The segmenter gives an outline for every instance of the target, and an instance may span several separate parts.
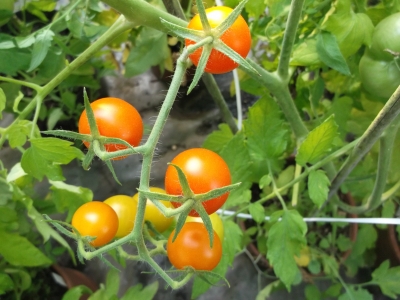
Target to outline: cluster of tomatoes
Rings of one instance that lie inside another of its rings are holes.
[[[214,240],[212,249],[210,245],[208,233],[198,214],[195,210],[191,210],[185,224],[173,242],[175,231],[171,233],[167,243],[167,254],[172,264],[179,269],[190,266],[195,269],[212,270],[218,263],[222,255],[222,244],[223,232],[222,221],[215,212],[225,203],[229,193],[227,193],[201,203],[210,216],[214,230]],[[93,201],[85,204],[78,208],[72,217],[72,226],[78,231],[81,236],[90,236],[94,238],[89,243],[94,247],[99,247],[105,245],[115,238],[121,238],[132,232],[137,214],[139,195],[137,194],[132,197],[125,195],[112,196],[104,201]],[[202,194],[231,184],[231,178],[228,166],[220,156],[212,151],[201,148],[194,148],[181,152],[170,162],[181,169],[185,175],[190,188],[194,194]],[[98,130],[101,136],[123,139],[133,146],[138,146],[142,137],[143,127],[142,119],[134,107],[125,101],[117,98],[103,98],[90,103]],[[148,198],[144,215],[144,220],[149,221],[157,232],[162,233],[172,226],[174,218],[169,218],[163,215],[153,203]],[[175,195],[184,195],[176,168],[170,164],[167,169],[165,177],[165,190],[154,187],[149,188],[151,192]],[[90,134],[90,127],[85,109],[82,114],[79,121],[79,134]],[[110,144],[103,145],[108,152],[113,152],[127,147],[123,145]],[[178,207],[183,203],[160,201],[165,207],[174,208]],[[84,142],[85,146],[90,147],[89,142]]]

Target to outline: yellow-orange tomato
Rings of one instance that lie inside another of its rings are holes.
[[[153,202],[148,199],[147,198],[147,202],[145,212],[144,219],[151,222],[157,231],[160,233],[164,232],[165,230],[169,228],[173,221],[173,217],[168,218],[161,213],[158,209],[153,203]],[[167,193],[163,189],[155,187],[149,187],[150,191],[158,193],[163,193],[163,194]],[[161,201],[163,200],[159,201],[165,206],[168,208],[173,208],[171,202],[167,201]],[[138,193],[133,196],[134,201],[137,202],[139,198],[139,194]]]
[[[133,106],[127,102],[121,99],[111,97],[107,97],[95,101],[90,104],[94,114],[96,122],[100,135],[107,137],[118,138],[124,140],[132,146],[138,146],[143,135],[143,124],[141,116]],[[84,134],[90,134],[90,129],[86,111],[85,109],[79,118],[78,129],[79,133]],[[122,150],[127,148],[126,146],[119,144],[106,144],[105,147],[108,152],[113,152],[118,150]],[[84,142],[85,146],[89,148],[90,143]],[[123,156],[118,159],[124,158]]]
[[[243,57],[246,57],[250,50],[251,44],[251,36],[249,28],[243,17],[239,15],[239,16],[227,31],[225,31],[221,37],[222,42]],[[222,53],[214,49],[213,49],[208,59],[206,66],[205,71],[214,74],[219,74],[228,72],[238,67],[238,64]],[[225,20],[232,11],[229,7],[220,6],[218,7],[213,7],[206,9],[207,17],[211,28],[215,28]],[[203,30],[203,27],[201,23],[200,17],[197,13],[191,20],[188,25],[188,29]],[[199,48],[189,56],[193,63],[197,66],[202,53],[202,48]],[[195,43],[194,41],[186,39],[184,43],[188,46]]]
[[[118,229],[118,217],[114,210],[106,203],[97,201],[93,201],[84,204],[77,209],[72,218],[72,225],[79,232],[81,236],[89,236],[96,237],[90,244],[95,247],[103,246],[113,239]]]
[[[115,237],[119,238],[123,237],[129,234],[133,230],[134,226],[134,222],[136,217],[137,211],[137,203],[130,196],[124,195],[115,195],[105,200],[104,202],[112,207],[116,213],[118,217],[119,223],[118,230]]]
[[[217,234],[222,242],[223,242],[224,238],[224,230],[223,223],[220,217],[217,213],[214,213],[208,216],[210,217],[213,229]],[[201,217],[193,217],[189,216],[186,218],[186,222],[196,222],[203,223],[203,221]]]

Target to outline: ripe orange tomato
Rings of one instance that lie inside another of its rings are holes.
[[[103,246],[113,239],[118,229],[118,217],[114,210],[107,204],[97,201],[93,201],[84,204],[77,209],[72,218],[72,226],[83,236],[90,236],[97,237],[90,244],[95,247]]]
[[[222,247],[221,242],[217,234],[214,231],[214,240],[212,249],[210,246],[208,233],[203,223],[190,222],[189,223],[185,223],[174,242],[171,241],[175,233],[175,229],[170,235],[167,244],[167,255],[172,265],[178,269],[182,269],[185,267],[190,266],[197,270],[212,270],[217,266],[222,256]]]
[[[223,223],[220,217],[217,213],[214,213],[208,216],[210,217],[213,229],[216,233],[220,239],[221,242],[223,242],[224,238],[224,230]],[[203,223],[203,222],[202,218],[198,217],[194,217],[188,216],[185,222],[194,222]]]
[[[196,194],[200,194],[208,192],[213,189],[220,188],[231,184],[231,176],[227,163],[217,154],[210,150],[202,148],[194,148],[182,152],[175,157],[171,163],[180,167],[184,173],[191,189]],[[178,174],[174,166],[168,166],[165,178],[165,188],[167,193],[171,195],[182,195],[182,188],[179,182]],[[202,204],[209,215],[218,210],[225,202],[229,193],[226,193],[218,197],[202,202]],[[188,215],[196,217],[200,216],[196,211],[192,210]],[[179,207],[181,203],[171,202],[175,207]]]
[[[143,124],[141,116],[133,106],[127,102],[121,99],[111,97],[107,97],[95,101],[90,104],[94,114],[100,135],[108,137],[119,138],[124,140],[133,146],[138,146],[143,135]],[[90,134],[90,129],[87,117],[86,110],[84,110],[79,118],[78,129],[79,133],[84,134]],[[127,148],[126,146],[118,144],[106,144],[105,147],[108,152],[113,152],[118,150],[122,150]],[[85,146],[89,148],[90,143],[84,142]]]
[[[108,204],[116,212],[119,221],[118,230],[115,236],[116,238],[120,238],[125,236],[129,234],[133,230],[134,226],[134,222],[136,217],[137,211],[137,204],[132,197],[124,195],[115,195],[105,200],[104,203]]]
[[[251,45],[251,36],[249,28],[243,17],[239,15],[239,16],[232,25],[220,38],[224,43],[244,58],[249,53]],[[206,65],[205,71],[214,74],[219,74],[228,72],[238,67],[238,64],[225,55],[213,48]],[[214,28],[223,22],[232,11],[229,7],[220,6],[206,9],[206,14],[211,28]],[[197,14],[192,18],[187,27],[190,29],[199,30],[203,30],[203,27],[201,23],[200,16]],[[202,48],[199,48],[193,53],[189,55],[189,57],[193,63],[197,66],[202,53]],[[194,41],[186,39],[184,43],[188,46],[195,43]]]
[[[146,207],[145,212],[144,219],[151,222],[157,231],[161,233],[168,229],[172,223],[174,219],[173,217],[168,218],[161,213],[151,200],[147,199]],[[158,193],[164,193],[165,195],[165,190],[155,187],[149,187],[150,191]],[[171,202],[167,201],[162,201],[161,199],[162,204],[168,208],[173,208]],[[137,203],[139,199],[139,192],[133,196],[133,200]]]

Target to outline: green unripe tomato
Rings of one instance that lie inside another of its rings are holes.
[[[0,26],[4,25],[5,24],[9,21],[11,17],[5,17],[4,19],[1,17],[5,16],[12,15],[14,7],[14,0],[0,0]]]
[[[384,19],[378,23],[374,30],[371,45],[370,52],[372,57],[377,60],[393,60],[393,55],[386,51],[385,52],[385,48],[395,52],[400,52],[400,12],[389,16]]]
[[[400,70],[396,64],[395,60],[393,59],[390,61],[380,60],[376,60],[371,57],[368,51],[362,58],[359,65],[360,77],[362,84],[363,88],[370,94],[379,98],[384,101],[388,100],[389,98],[397,88],[400,84]]]

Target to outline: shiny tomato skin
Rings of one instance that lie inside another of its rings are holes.
[[[191,190],[196,194],[200,194],[208,192],[213,189],[220,188],[231,184],[231,176],[227,163],[217,154],[210,150],[202,148],[194,148],[183,151],[173,159],[171,163],[180,167],[187,178]],[[168,166],[165,178],[165,187],[167,194],[174,195],[182,195],[182,188],[180,185],[177,170],[172,166]],[[225,202],[228,197],[229,193],[226,193],[218,197],[206,201],[202,203],[206,211],[209,215],[218,210]],[[188,214],[191,216],[198,217],[199,216],[197,212],[193,210]],[[179,207],[182,203],[172,202],[175,207]]]
[[[137,204],[132,197],[125,195],[115,195],[110,197],[103,202],[107,204],[116,212],[119,221],[118,230],[115,236],[116,238],[120,238],[125,236],[129,234],[133,230],[137,212]]]
[[[224,239],[224,229],[222,220],[218,214],[216,213],[214,213],[208,216],[210,217],[213,229],[220,239],[221,243]],[[198,217],[194,217],[188,216],[185,222],[196,222],[204,224],[202,218]]]
[[[228,46],[244,58],[246,57],[250,50],[251,44],[251,36],[249,28],[243,17],[239,15],[239,16],[232,25],[221,37],[222,42]],[[238,64],[225,55],[218,51],[213,49],[206,65],[205,72],[216,74],[220,74],[229,72],[238,67]],[[224,21],[232,11],[232,9],[228,7],[220,6],[218,7],[213,7],[206,9],[207,17],[211,28],[214,28]],[[190,21],[188,25],[188,29],[203,30],[203,27],[201,23],[200,17],[197,13]],[[202,48],[199,48],[189,56],[192,62],[197,66],[201,56]],[[195,43],[194,41],[186,39],[184,43],[188,46]]]
[[[93,201],[84,204],[77,209],[72,218],[71,224],[79,232],[81,236],[93,236],[97,238],[90,243],[93,247],[100,247],[110,242],[114,238],[118,228],[118,217],[114,210],[108,205],[102,202],[97,201]]]
[[[167,255],[172,265],[178,269],[182,269],[185,267],[190,266],[197,270],[212,270],[217,266],[222,256],[222,247],[221,242],[217,234],[214,232],[213,248],[210,247],[209,236],[204,224],[195,222],[188,222],[190,223],[185,223],[174,242],[172,240],[175,233],[175,229],[170,235],[167,244]]]
[[[153,203],[151,200],[147,199],[146,207],[145,212],[144,219],[152,223],[152,224],[157,231],[161,233],[168,229],[171,225],[174,219],[173,217],[167,217],[163,215]],[[166,194],[165,190],[155,187],[151,187],[148,189],[152,192],[161,193]],[[171,202],[167,201],[160,200],[162,204],[168,208],[173,208]],[[139,193],[136,193],[133,197],[134,202],[138,204],[139,197]]]
[[[111,97],[107,97],[95,101],[90,104],[95,116],[100,135],[108,137],[121,138],[133,146],[138,146],[143,136],[143,124],[141,116],[135,108],[130,104],[122,99]],[[90,128],[85,109],[79,118],[78,129],[79,133],[84,134],[90,134]],[[118,150],[122,150],[127,148],[126,146],[117,144],[106,144],[105,147],[108,152],[113,152]],[[84,142],[85,146],[89,148],[90,143]]]

